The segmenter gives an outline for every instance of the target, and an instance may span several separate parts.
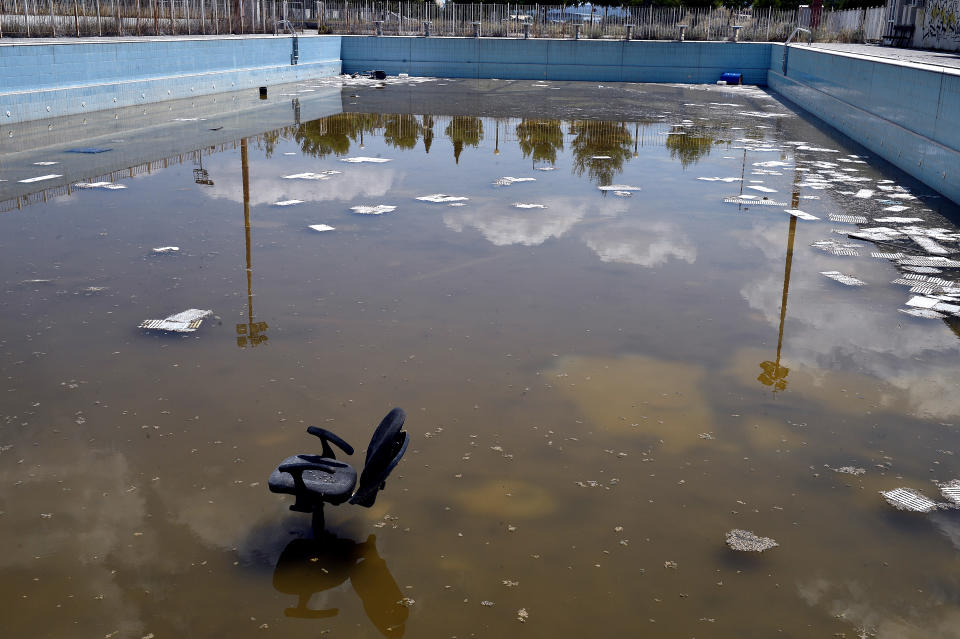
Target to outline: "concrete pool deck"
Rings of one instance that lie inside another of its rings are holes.
[[[768,87],[954,201],[960,202],[960,55],[859,45],[750,43],[545,39],[337,36],[300,35],[298,61],[293,65],[291,36],[256,35],[14,40],[0,40],[0,126],[231,91],[374,69],[393,74],[457,78],[613,82],[714,83],[724,71],[742,72],[745,83]]]

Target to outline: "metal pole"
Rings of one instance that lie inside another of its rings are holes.
[[[28,0],[24,0],[24,8],[25,24],[27,37],[30,37],[29,12],[28,11]]]
[[[53,33],[53,37],[56,37],[56,25],[54,17],[53,3],[52,0],[48,0],[48,4],[50,16],[52,33]]]
[[[187,29],[188,35],[191,35],[190,12],[190,0],[184,0],[186,11],[186,19]]]
[[[102,29],[102,17],[100,7],[100,0],[96,0],[96,6],[98,29],[98,37],[102,37],[103,34]]]

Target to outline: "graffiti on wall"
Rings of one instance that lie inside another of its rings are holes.
[[[922,41],[924,46],[953,50],[960,48],[960,0],[930,0],[927,5],[922,30]]]

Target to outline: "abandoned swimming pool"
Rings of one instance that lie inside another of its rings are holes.
[[[902,512],[878,493],[904,486],[946,504],[941,485],[959,477],[957,416],[958,206],[760,88],[411,78],[380,83],[331,77],[270,90],[272,102],[240,119],[235,100],[150,111],[153,125],[125,128],[89,121],[97,137],[41,143],[5,157],[0,170],[0,270],[3,286],[0,493],[4,635],[33,636],[458,636],[650,633],[660,636],[948,636],[958,616],[960,523],[957,511]],[[326,525],[339,542],[313,546],[308,524],[265,486],[276,460],[310,445],[306,425],[329,427],[361,450],[377,420],[394,404],[406,408],[411,447],[372,510],[331,510]],[[139,323],[192,308],[213,311],[195,332],[173,336],[142,330]],[[731,530],[747,530],[779,544],[761,553],[739,553],[726,545]]]

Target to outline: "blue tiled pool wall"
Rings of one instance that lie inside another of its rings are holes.
[[[299,62],[291,66],[292,41],[290,37],[256,37],[207,39],[141,40],[6,45],[0,47],[0,125],[155,102],[340,74],[340,39],[338,35],[299,38]]]
[[[568,40],[536,39],[528,40],[493,38],[434,38],[343,36],[341,53],[344,73],[380,69],[390,74],[406,73],[416,76],[435,76],[465,78],[696,83],[714,83],[725,70],[743,72],[745,84],[766,85],[771,46],[766,43]]]
[[[769,87],[893,164],[956,202],[960,202],[960,75],[943,70],[922,67],[891,64],[792,46],[789,51],[786,77],[782,72],[783,45],[774,45],[769,76]]]

